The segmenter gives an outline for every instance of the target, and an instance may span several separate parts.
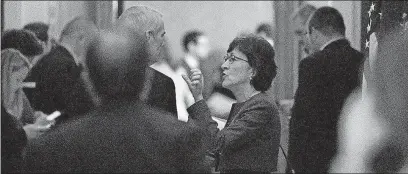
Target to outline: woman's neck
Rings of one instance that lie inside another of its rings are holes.
[[[257,91],[250,85],[246,87],[242,87],[235,89],[237,90],[231,89],[231,90],[235,96],[237,100],[238,103],[247,101],[249,99],[253,96],[261,92],[259,91]]]

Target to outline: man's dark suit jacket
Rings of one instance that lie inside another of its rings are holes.
[[[153,73],[152,77],[151,86],[147,99],[148,104],[158,108],[162,109],[171,113],[175,116],[177,116],[176,97],[175,90],[175,86],[173,80],[160,72],[152,68],[148,68],[149,71],[146,73]]]
[[[233,104],[227,121],[223,130],[218,130],[216,121],[210,120],[208,128],[212,135],[210,152],[215,153],[219,161],[219,169],[221,172],[234,173],[238,171],[259,172],[272,172],[277,170],[277,164],[280,140],[280,122],[276,105],[268,100],[271,97],[264,93],[260,93],[243,102]],[[187,110],[190,116],[199,116],[203,117],[207,115],[211,115],[210,111],[204,100],[201,100],[190,106]],[[218,166],[216,161],[216,168]]]
[[[25,92],[31,103],[32,107],[36,110],[42,111],[47,114],[49,114],[57,110],[62,111],[70,117],[88,112],[93,105],[90,95],[86,91],[84,84],[80,76],[82,70],[80,66],[76,64],[74,58],[67,49],[60,45],[57,45],[51,52],[43,57],[31,70],[25,80],[27,82],[36,82],[36,87],[33,89],[25,89]]]
[[[18,121],[15,117],[6,112],[6,110],[3,106],[3,102],[2,101],[1,112],[1,173],[17,173],[21,172],[21,168],[23,163],[23,150],[27,143],[27,137],[26,133],[23,128],[22,123]]]
[[[173,116],[167,112],[159,110],[141,102],[128,103],[115,101],[84,116],[71,122],[61,125],[43,136],[29,143],[26,153],[25,164],[25,172],[68,173],[76,172],[85,173],[162,173],[174,173],[185,172],[190,173],[201,172],[209,172],[209,168],[203,165],[206,147],[202,143],[208,141],[208,131],[204,128],[209,121],[210,117],[192,118],[187,123],[179,121]]]
[[[338,120],[343,104],[348,96],[361,84],[360,73],[359,72],[364,60],[363,54],[352,48],[347,40],[343,39],[332,42],[323,49],[313,54],[301,61],[299,67],[299,85],[295,96],[290,123],[289,150],[289,158],[292,165],[296,172],[328,172],[330,161],[336,152],[337,140],[337,126]]]

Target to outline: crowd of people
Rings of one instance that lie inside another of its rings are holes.
[[[30,23],[22,28],[5,31],[1,36],[2,88],[2,172],[45,173],[208,173],[212,172],[231,173],[268,173],[278,171],[279,151],[285,151],[281,146],[282,127],[281,107],[267,91],[274,86],[273,82],[279,68],[275,63],[275,53],[272,26],[267,23],[262,24],[252,33],[240,34],[229,43],[227,51],[211,49],[209,37],[202,31],[195,29],[187,31],[180,42],[186,56],[179,58],[173,57],[168,42],[162,14],[148,6],[134,6],[125,10],[110,29],[98,29],[92,21],[82,16],[76,17],[66,24],[57,41],[48,37],[48,25],[43,23]],[[299,64],[299,82],[290,116],[286,173],[320,173],[346,171],[347,165],[358,148],[353,146],[347,146],[355,129],[350,121],[341,121],[342,117],[359,116],[355,111],[345,112],[344,108],[348,109],[361,105],[361,70],[364,60],[364,55],[351,47],[345,36],[345,25],[340,12],[331,7],[315,8],[308,4],[297,9],[291,19],[295,33],[299,37],[306,56]],[[407,161],[406,135],[407,125],[392,119],[388,126],[398,125],[400,129],[383,128],[386,144],[373,150],[372,154],[386,153],[387,148],[394,150],[397,157],[391,156],[403,162],[394,168],[390,167],[385,171],[397,172],[407,170]],[[394,114],[398,120],[403,120],[400,114],[406,114],[406,106],[395,107],[396,111],[389,110],[388,102],[370,102],[379,114],[378,120],[388,119],[380,114]],[[404,93],[401,89],[391,92],[380,85],[374,96],[398,96],[397,92]],[[356,163],[354,170],[369,171],[384,171],[372,165]],[[406,53],[394,55],[398,61],[406,63],[402,58]],[[401,103],[408,101],[405,95],[397,97]],[[381,84],[390,80],[378,74]],[[393,52],[389,51],[382,56],[393,57]],[[361,154],[361,159],[377,161]],[[384,68],[378,68],[383,73],[390,75]],[[404,45],[408,39],[398,40]],[[391,136],[387,131],[399,133]],[[406,79],[406,72],[402,77]]]

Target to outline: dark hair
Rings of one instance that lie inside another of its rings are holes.
[[[261,37],[253,34],[249,34],[242,37],[237,37],[231,42],[227,51],[228,53],[232,51],[236,48],[241,52],[247,56],[249,65],[253,68],[255,72],[255,76],[251,79],[251,85],[258,91],[264,92],[264,91],[268,90],[271,86],[272,81],[275,77],[277,73],[277,67],[274,60],[275,53],[273,48],[268,41]]]
[[[259,25],[256,30],[256,34],[258,34],[262,32],[263,32],[267,35],[266,36],[271,38],[272,36],[273,38],[272,27],[270,24],[266,23],[263,23]]]
[[[4,32],[1,38],[1,50],[9,48],[13,48],[19,51],[24,55],[29,57],[34,56],[41,54],[43,50],[42,46],[39,41],[33,33],[29,31],[20,29],[12,29]]]
[[[28,30],[34,33],[38,39],[39,39],[44,42],[48,42],[49,37],[48,35],[49,25],[42,22],[35,22],[27,24],[23,27],[23,29]]]
[[[86,56],[86,66],[89,71],[89,76],[96,93],[101,96],[102,102],[111,100],[136,99],[144,84],[144,74],[148,59],[147,60],[146,40],[142,37],[137,35],[137,33],[123,29],[124,30],[106,31],[102,31],[91,43],[88,48]]]
[[[330,35],[334,32],[343,35],[345,35],[345,26],[343,18],[340,12],[334,8],[330,7],[322,7],[318,9],[315,12],[309,22],[309,26],[308,28],[310,33],[312,27],[320,31],[324,34],[326,35]]]
[[[183,35],[182,44],[183,48],[185,52],[186,52],[190,51],[188,49],[188,45],[190,42],[194,42],[192,43],[197,44],[198,38],[200,36],[204,35],[204,33],[200,31],[196,30],[194,30],[186,32],[184,36]]]

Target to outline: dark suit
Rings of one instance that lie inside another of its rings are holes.
[[[44,112],[44,113],[49,114],[57,110],[65,112],[70,117],[85,113],[91,109],[92,105],[92,101],[84,86],[82,79],[80,77],[81,67],[77,65],[73,57],[66,48],[58,44],[51,52],[43,57],[31,70],[25,80],[27,82],[36,82],[36,88],[32,89],[24,89],[30,101],[33,108]]]
[[[23,157],[22,153],[27,143],[27,137],[25,132],[22,126],[22,123],[18,121],[15,117],[6,112],[6,111],[2,103],[1,110],[1,173],[12,173],[21,172],[20,170],[23,163]]]
[[[25,163],[25,172],[68,173],[76,172],[85,173],[155,173],[164,172],[169,173],[190,172],[209,172],[209,168],[203,165],[205,148],[202,143],[207,141],[208,134],[203,128],[211,117],[193,118],[187,123],[179,121],[167,112],[157,110],[141,102],[135,102],[131,103],[114,101],[95,111],[91,112],[87,115],[74,121],[61,125],[42,137],[29,143]]]
[[[363,54],[352,48],[347,40],[342,39],[333,42],[325,47],[324,49],[313,54],[301,61],[299,67],[299,85],[295,96],[290,123],[289,148],[289,158],[292,165],[296,172],[327,172],[330,165],[330,161],[336,152],[337,147],[337,125],[339,116],[344,102],[351,92],[361,85],[360,73],[359,71],[362,65],[364,59]]]
[[[152,68],[148,68],[147,74],[148,73],[152,73],[151,78],[148,83],[151,83],[150,91],[149,92],[146,101],[148,104],[158,108],[162,109],[171,113],[177,116],[176,97],[175,90],[175,86],[173,80],[160,72]]]
[[[219,171],[230,173],[243,172],[272,172],[277,170],[277,164],[280,139],[280,122],[277,109],[275,104],[268,101],[269,96],[264,93],[260,93],[243,102],[233,104],[227,121],[224,129],[220,130],[216,127],[217,124],[211,120],[209,129],[212,135],[212,147],[211,151],[218,155],[219,161]],[[189,116],[193,116],[202,115],[200,116],[210,115],[210,111],[204,100],[200,100],[188,108]]]

